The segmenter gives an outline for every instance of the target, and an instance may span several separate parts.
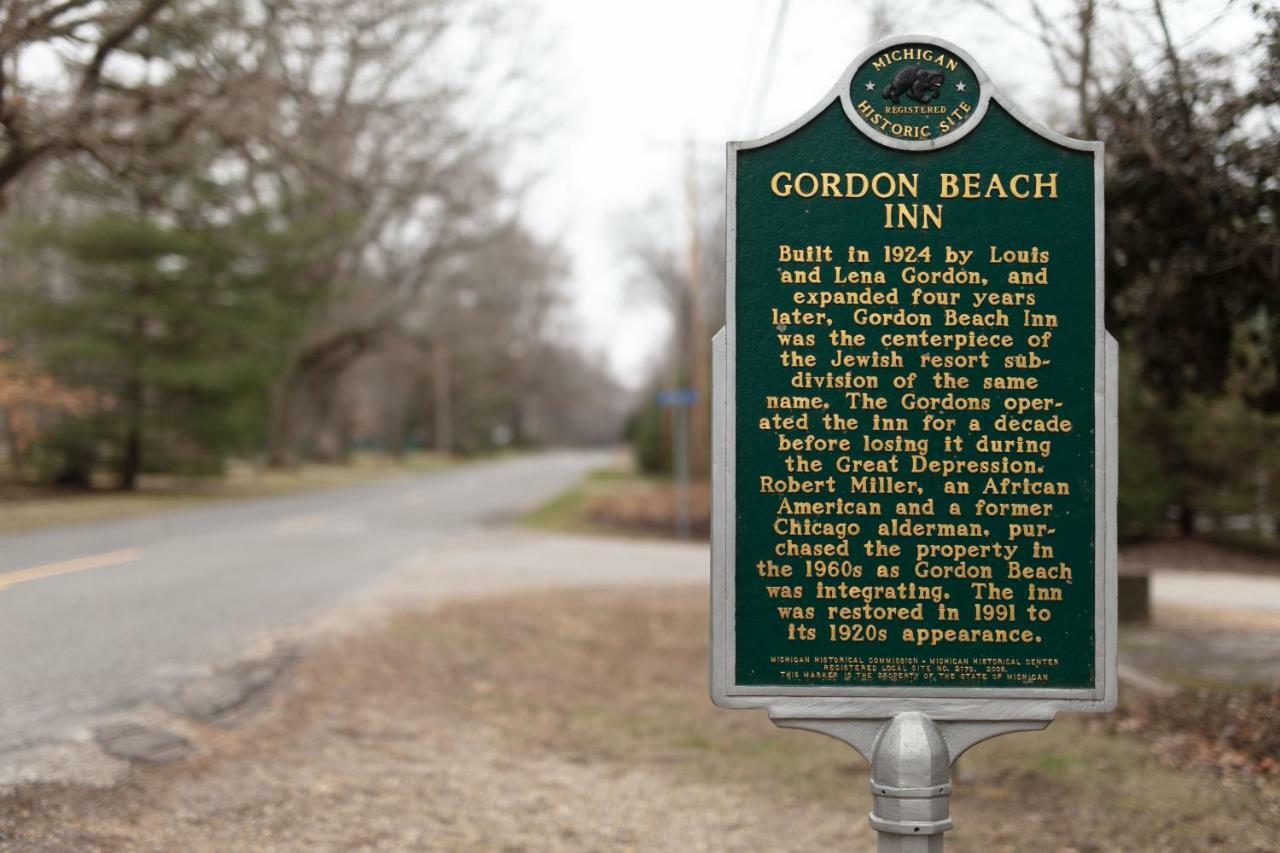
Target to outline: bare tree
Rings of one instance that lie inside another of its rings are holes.
[[[311,398],[329,396],[352,365],[398,331],[402,318],[472,254],[504,237],[519,213],[496,169],[498,145],[492,132],[464,112],[476,96],[467,76],[441,70],[471,66],[462,41],[478,36],[467,13],[482,7],[466,0],[307,0],[282,12],[267,70],[281,90],[266,136],[249,140],[240,148],[262,198],[274,201],[284,218],[325,218],[331,223],[330,239],[316,244],[307,268],[307,287],[327,295],[311,329],[297,344],[274,392],[270,452],[272,464],[286,464],[298,443],[297,414]],[[501,17],[485,19],[485,29],[501,26]]]
[[[236,0],[35,0],[10,0],[0,8],[0,206],[13,182],[35,165],[59,156],[84,153],[116,169],[135,154],[140,143],[153,146],[179,141],[196,125],[244,104],[244,86],[257,81],[255,60],[274,15],[275,4],[258,5]]]
[[[709,404],[705,393],[710,377],[710,338],[725,320],[724,292],[725,258],[723,253],[725,220],[722,183],[707,180],[705,175],[691,167],[687,176],[687,199],[683,235],[675,224],[678,219],[659,199],[650,200],[646,207],[619,220],[619,249],[630,270],[633,294],[642,300],[656,302],[669,314],[672,324],[670,355],[659,368],[665,375],[659,382],[691,387],[704,393],[690,419],[693,445],[690,460],[694,473],[705,474],[710,466]],[[705,198],[714,200],[704,205],[695,200]]]
[[[269,457],[281,465],[299,451],[342,455],[355,428],[352,370],[373,360],[405,377],[385,384],[384,399],[428,381],[436,393],[413,401],[383,399],[387,435],[428,413],[441,443],[451,447],[450,429],[468,443],[497,408],[518,435],[523,405],[469,392],[475,382],[526,400],[537,396],[546,359],[567,360],[545,340],[564,264],[554,247],[533,237],[521,222],[521,189],[503,175],[505,148],[530,134],[536,115],[520,97],[526,71],[492,46],[522,20],[490,0],[179,0],[170,3],[45,1],[9,3],[0,14],[0,193],[38,163],[56,164],[55,177],[112,188],[96,196],[89,206],[167,228],[194,230],[245,221],[256,235],[227,248],[242,264],[280,270],[269,286],[292,294],[301,331],[279,342],[284,362],[270,392]],[[123,381],[114,397],[118,411],[140,413],[148,395],[139,381]],[[131,320],[142,343],[157,325],[146,318],[147,284],[121,284],[141,308]],[[141,461],[140,414],[123,436],[123,470],[137,472]],[[140,362],[117,366],[136,379],[146,372]],[[477,341],[502,340],[501,353]]]

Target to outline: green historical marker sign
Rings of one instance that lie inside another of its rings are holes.
[[[852,63],[830,95],[793,124],[761,140],[729,144],[727,325],[716,341],[712,694],[727,707],[764,707],[783,724],[835,732],[823,720],[884,720],[910,709],[935,720],[1010,721],[997,730],[1040,727],[1059,709],[1107,710],[1115,701],[1114,350],[1102,326],[1102,143],[1072,140],[1039,126],[1002,98],[976,63],[958,48],[929,36],[909,36],[876,45]],[[838,735],[871,753],[847,727]]]
[[[717,595],[717,699],[756,696],[973,696],[1106,701],[1110,674],[1109,509],[1105,333],[1101,324],[1102,144],[1068,139],[1035,124],[997,97],[987,76],[961,50],[933,38],[912,36],[875,47],[852,65],[830,96],[795,123],[762,140],[729,145],[729,270],[718,451],[721,585]]]

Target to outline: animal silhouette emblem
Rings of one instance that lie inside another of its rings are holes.
[[[926,104],[939,97],[944,80],[944,75],[938,71],[924,69],[913,65],[902,69],[896,73],[890,84],[882,93],[882,97],[896,104],[900,102],[900,97],[904,94],[918,103]]]

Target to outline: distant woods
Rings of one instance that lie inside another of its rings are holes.
[[[1157,0],[1138,11],[1115,11],[1092,0],[1079,0],[1074,16],[1054,22],[1039,15],[1044,42],[1059,44],[1052,54],[1064,85],[1075,92],[1075,132],[1107,142],[1107,324],[1120,340],[1124,386],[1121,405],[1121,534],[1133,536],[1155,535],[1169,530],[1272,538],[1280,500],[1280,101],[1272,81],[1280,74],[1280,11],[1258,2],[1250,7],[1256,28],[1224,54],[1204,48],[1202,38],[1214,20],[1186,21],[1185,11]]]
[[[947,9],[1031,37],[1044,48],[1033,61],[1046,63],[1058,80],[1052,91],[1018,92],[1018,97],[1049,102],[1052,126],[1077,137],[1106,140],[1106,325],[1120,339],[1122,364],[1120,523],[1124,537],[1203,533],[1271,540],[1280,510],[1280,93],[1280,11],[1265,3],[1222,8],[1253,25],[1225,51],[1207,48],[1218,18],[1195,18],[1187,8],[1158,1],[1119,6],[1084,0],[1061,3],[954,0]],[[680,194],[628,218],[620,246],[630,260],[638,291],[666,306],[675,320],[670,358],[654,369],[651,390],[682,386],[701,369],[688,340],[708,340],[723,320],[723,211],[719,191],[704,191],[701,212],[687,204],[679,219]],[[631,420],[641,462],[653,470],[671,469],[671,417],[651,397]],[[1017,84],[1013,71],[986,60],[998,84]],[[873,25],[884,27],[884,3],[873,4]],[[653,227],[660,209],[669,213],[662,227]]]
[[[1127,538],[1201,533],[1271,540],[1280,506],[1280,176],[1280,100],[1272,82],[1280,72],[1280,12],[1263,3],[1241,4],[1195,15],[1186,7],[1159,1],[1121,5],[1079,0],[1051,7],[1037,0],[1011,4],[979,1],[972,4],[1039,41],[1059,84],[1055,126],[1075,136],[1106,141],[1106,323],[1121,345],[1120,535]],[[1253,24],[1223,52],[1206,47],[1223,15],[1244,11],[1233,20]]]
[[[230,456],[258,456],[278,466],[304,458],[340,459],[361,445],[399,453],[417,445],[463,453],[493,446],[610,440],[616,428],[617,390],[607,374],[560,333],[564,260],[557,247],[527,227],[519,189],[503,164],[539,131],[519,94],[529,82],[496,46],[529,24],[521,11],[473,0],[10,0],[0,10],[0,442],[15,470],[51,481],[86,485],[93,473],[109,469],[120,487],[132,488],[142,472],[216,473]]]

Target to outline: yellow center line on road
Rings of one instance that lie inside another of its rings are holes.
[[[314,514],[283,519],[276,524],[274,532],[278,535],[289,535],[301,533],[325,527],[329,521],[328,516],[323,514]]]
[[[119,565],[138,560],[143,552],[139,549],[123,549],[115,551],[47,564],[31,568],[0,574],[0,591],[20,583],[99,568]]]

